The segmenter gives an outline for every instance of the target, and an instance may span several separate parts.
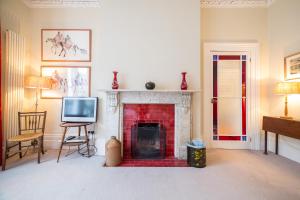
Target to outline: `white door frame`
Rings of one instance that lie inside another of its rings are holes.
[[[247,115],[246,119],[247,129],[248,142],[247,149],[258,150],[260,149],[260,116],[260,77],[259,50],[259,43],[204,43],[204,54],[203,83],[203,107],[204,115],[203,123],[204,139],[208,147],[217,147],[232,149],[240,149],[245,148],[245,145],[240,145],[240,143],[228,142],[224,141],[220,141],[220,145],[212,140],[213,133],[212,124],[212,106],[211,101],[213,88],[212,87],[212,83],[213,77],[208,75],[212,69],[212,57],[214,53],[221,52],[246,52],[249,56],[250,61],[247,67],[248,78],[247,83]]]

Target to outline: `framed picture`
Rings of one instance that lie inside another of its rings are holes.
[[[91,62],[91,29],[41,29],[41,61],[66,62]]]
[[[49,78],[51,85],[51,89],[47,90],[41,90],[41,98],[51,98],[55,99],[65,97],[65,96],[72,97],[86,97],[90,96],[90,76],[91,72],[90,67],[82,66],[41,66],[41,76]]]
[[[285,67],[284,71],[285,75],[285,80],[287,80],[300,79],[300,52],[286,57],[285,57],[284,61]]]

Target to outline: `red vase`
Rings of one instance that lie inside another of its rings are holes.
[[[188,73],[184,72],[180,73],[182,74],[181,91],[182,90],[187,90],[188,87],[186,79],[186,74]]]
[[[119,88],[118,79],[117,81],[117,76],[118,72],[117,71],[113,71],[114,76],[112,84],[112,89],[118,89]]]

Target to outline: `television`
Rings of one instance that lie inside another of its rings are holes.
[[[97,120],[97,110],[98,98],[96,97],[65,97],[62,100],[61,122],[96,122]]]

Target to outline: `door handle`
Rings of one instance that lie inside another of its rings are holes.
[[[217,103],[217,97],[213,97],[212,99],[211,97],[211,103],[214,104],[212,103]]]

